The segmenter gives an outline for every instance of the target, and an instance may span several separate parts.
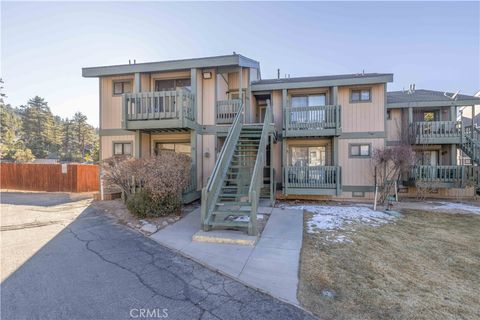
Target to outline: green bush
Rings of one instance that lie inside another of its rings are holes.
[[[179,214],[182,204],[181,200],[181,196],[171,193],[163,195],[159,200],[153,200],[149,192],[144,189],[136,193],[130,195],[127,200],[127,207],[130,212],[135,215],[142,218],[149,217],[156,217],[167,216],[173,214]]]

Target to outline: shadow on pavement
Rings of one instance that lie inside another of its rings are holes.
[[[93,193],[75,193],[53,192],[15,192],[1,191],[0,202],[2,204],[18,205],[35,206],[42,206],[46,207],[50,206],[54,206],[63,204],[87,199],[91,199],[93,197]]]
[[[1,283],[1,302],[2,318],[9,319],[131,319],[141,309],[168,311],[168,318],[177,319],[280,319],[315,319],[311,315],[298,308],[275,299],[270,296],[249,288],[229,278],[213,272],[190,260],[182,257],[117,222],[96,208],[89,206],[76,219]]]

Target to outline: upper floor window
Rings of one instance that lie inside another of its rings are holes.
[[[353,102],[370,102],[371,100],[371,90],[369,89],[354,89],[356,90],[351,90],[350,97],[350,101]]]
[[[120,95],[124,93],[128,93],[132,92],[132,82],[129,80],[121,80],[119,81],[114,81],[113,84],[113,94],[116,95]]]
[[[190,77],[185,79],[176,79],[160,80],[156,80],[155,83],[155,91],[173,91],[179,88],[185,88],[190,90],[191,88],[191,81]]]
[[[326,102],[326,95],[324,94],[315,94],[317,95],[296,96],[292,96],[291,100],[292,102],[292,107],[306,107],[321,106],[325,106]]]
[[[114,143],[114,155],[131,155],[132,153],[132,145],[130,142],[124,143],[126,142],[120,142],[118,143]]]
[[[369,144],[350,144],[349,146],[350,152],[350,156],[353,157],[370,157],[371,155],[371,145]]]

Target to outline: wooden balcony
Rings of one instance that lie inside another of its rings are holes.
[[[233,100],[220,100],[216,102],[216,107],[215,111],[216,117],[216,124],[232,124],[237,113],[240,108],[242,103],[240,99],[235,99]]]
[[[425,122],[415,122],[410,125],[413,141],[417,144],[456,144],[461,143],[461,138],[462,134],[461,123],[456,121],[427,121]]]
[[[192,128],[195,122],[195,99],[193,94],[186,90],[178,90],[176,91],[142,92],[138,93],[128,93],[123,95],[123,129],[131,130],[146,129],[154,130],[171,129]]]
[[[307,136],[329,136],[340,135],[341,131],[341,109],[339,105],[328,105],[324,106],[294,107],[285,108],[284,112],[285,125],[284,126],[284,133],[286,137]]]
[[[304,195],[339,195],[341,190],[341,168],[338,166],[287,166],[283,168],[284,180],[284,193],[287,195],[291,194]]]

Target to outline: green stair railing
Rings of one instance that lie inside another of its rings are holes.
[[[256,235],[258,231],[257,224],[257,212],[260,195],[264,180],[264,169],[266,162],[266,153],[270,132],[270,124],[272,121],[272,110],[269,101],[268,101],[260,140],[256,159],[250,184],[248,196],[251,206],[251,210],[249,219],[248,230],[248,235]],[[272,176],[271,178],[271,183],[274,183]]]
[[[471,138],[471,135],[463,134],[462,136],[462,140],[461,147],[462,151],[470,157],[474,163],[480,164],[480,141]]]
[[[244,104],[242,104],[238,110],[231,127],[228,132],[227,136],[214,167],[212,173],[208,179],[206,187],[202,188],[201,205],[201,219],[202,229],[207,232],[210,228],[208,222],[214,209],[222,184],[230,163],[241,132],[244,116]]]

